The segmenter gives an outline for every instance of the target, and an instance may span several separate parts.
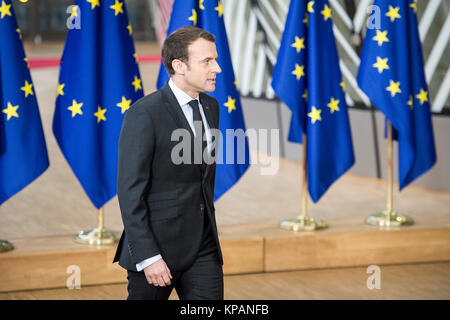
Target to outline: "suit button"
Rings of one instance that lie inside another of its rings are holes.
[[[203,205],[205,204],[200,204],[200,210],[203,211],[205,206]]]

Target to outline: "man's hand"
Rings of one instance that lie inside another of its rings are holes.
[[[143,270],[147,280],[149,284],[153,284],[155,286],[159,286],[164,287],[171,284],[172,276],[168,267],[162,258]]]

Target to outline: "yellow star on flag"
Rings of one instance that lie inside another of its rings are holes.
[[[410,5],[411,8],[413,9],[414,13],[417,13],[417,5],[415,1],[413,1]]]
[[[86,0],[87,2],[91,4],[91,8],[92,10],[95,9],[96,6],[100,6],[100,5],[99,1],[101,0]]]
[[[115,16],[116,16],[120,13],[124,14],[123,9],[123,3],[119,2],[121,1],[115,0],[115,4],[110,6],[110,8],[114,10],[115,12]]]
[[[390,4],[389,6],[389,10],[385,15],[389,17],[390,17],[391,22],[394,22],[396,18],[401,18],[399,11],[400,7],[397,7],[393,8]]]
[[[139,90],[140,89],[142,89],[141,82],[141,80],[136,76],[134,76],[134,81],[132,83],[133,87],[134,85],[135,92]]]
[[[28,83],[26,79],[25,84],[23,87],[21,87],[22,92],[23,90],[25,94],[25,97],[28,97],[28,95],[34,95],[32,87],[33,86],[32,83]]]
[[[332,96],[330,102],[326,105],[329,107],[332,114],[335,112],[333,111],[338,111],[340,110],[338,106],[338,105],[340,101],[341,100],[335,100]]]
[[[72,106],[68,106],[70,107],[66,108],[72,112],[72,118],[76,116],[77,114],[82,115],[83,113],[81,109],[83,104],[84,103],[77,103],[75,99],[73,99]]]
[[[400,80],[399,82],[395,82],[392,80],[390,80],[390,85],[385,89],[390,92],[392,97],[393,97],[397,94],[395,93],[400,93],[402,92],[400,88]]]
[[[296,48],[297,53],[301,52],[301,50],[305,48],[304,42],[304,38],[300,38],[297,36],[295,36],[295,42],[291,44],[291,48],[292,47]]]
[[[228,113],[230,113],[234,110],[236,110],[236,106],[235,105],[236,99],[232,99],[231,96],[228,96],[228,100],[225,104],[224,102],[224,106],[228,108]]]
[[[27,63],[27,67],[29,68],[29,64],[28,59],[26,56],[23,60]]]
[[[389,42],[389,38],[388,40],[387,35],[388,31],[386,30],[384,31],[376,30],[376,37],[375,35],[372,39],[376,41],[377,41],[379,46],[382,46],[384,42]]]
[[[306,88],[305,88],[304,92],[302,96],[302,98],[304,98],[307,102],[308,98],[308,92]]]
[[[407,105],[408,103],[408,107],[409,105],[412,111],[413,108],[413,98],[411,94],[409,98]]]
[[[138,65],[138,57],[137,53],[134,53],[133,56],[135,59],[135,61]]]
[[[311,112],[307,114],[311,119],[313,125],[316,121],[320,121],[322,120],[321,115],[322,110],[318,109],[316,109],[313,105],[312,108]]]
[[[223,13],[223,8],[222,3],[220,0],[218,3],[218,6],[213,9],[217,11],[218,11],[218,16],[221,17],[222,17]]]
[[[10,11],[11,4],[7,5],[5,2],[5,1],[2,0],[2,4],[0,8],[1,18],[2,19],[7,15],[11,16],[11,12]]]
[[[387,63],[388,62],[388,58],[381,59],[383,58],[376,56],[377,62],[373,64],[373,67],[378,69],[378,71],[380,74],[386,69],[390,69],[390,68]]]
[[[106,109],[101,109],[100,105],[99,107],[98,105],[98,109],[96,113],[94,113],[94,116],[98,117],[97,118],[97,123],[100,123],[101,120],[106,121],[105,112],[106,114],[107,109],[105,108]]]
[[[428,102],[428,92],[424,90],[421,87],[420,92],[420,93],[416,95],[416,98],[420,100],[420,104],[423,105],[424,102]]]
[[[19,38],[22,39],[22,36],[20,28],[17,28],[16,31],[19,35]]]
[[[295,64],[295,70],[292,71],[291,74],[295,75],[297,80],[300,80],[302,76],[306,75],[304,73],[304,65],[300,66],[297,64]]]
[[[308,25],[308,22],[309,18],[308,13],[305,12],[305,18],[301,21],[304,23],[307,25]]]
[[[77,12],[79,9],[80,8],[76,5],[74,5],[72,9],[71,16],[72,17],[76,17],[78,16]]]
[[[189,17],[188,20],[193,22],[193,25],[196,26],[197,24],[197,13],[195,9],[192,9],[192,16]]]
[[[315,1],[309,1],[307,4],[307,11],[311,13],[314,13],[314,8],[313,10],[314,2]]]
[[[128,26],[127,24],[127,28],[129,31],[129,35],[132,35],[132,27],[130,23]]]
[[[344,93],[346,90],[346,85],[344,79],[342,79],[342,80],[339,85],[340,85]]]
[[[204,10],[205,10],[205,8],[203,4],[204,0],[199,0],[199,9]]]
[[[57,98],[60,94],[62,96],[64,95],[64,91],[63,91],[65,84],[58,84],[57,93]]]
[[[124,96],[122,96],[122,100],[121,102],[116,104],[117,106],[121,108],[121,112],[122,114],[130,108],[131,101],[132,101],[131,99],[127,100]]]
[[[2,110],[3,113],[7,114],[7,120],[10,120],[11,117],[14,117],[19,118],[19,116],[17,112],[18,107],[19,108],[18,104],[17,106],[12,106],[12,105],[9,101],[7,104],[7,108]]]
[[[326,21],[330,18],[332,18],[332,14],[331,10],[326,3],[324,8],[321,12],[321,13],[324,17],[324,21]]]

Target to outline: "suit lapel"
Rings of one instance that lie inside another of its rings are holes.
[[[163,96],[164,104],[166,108],[179,128],[183,128],[189,131],[193,137],[194,134],[176,98],[167,82],[161,89]]]
[[[208,103],[207,99],[204,94],[200,93],[200,101],[202,105],[204,113],[205,113],[210,129],[218,129],[218,124],[212,111],[212,106]],[[211,165],[207,165],[203,175],[203,181],[205,180],[208,175],[209,174]],[[214,141],[212,148],[217,149],[215,145],[218,141]]]
[[[183,128],[189,131],[192,137],[194,137],[194,134],[176,98],[167,82],[160,90],[162,94],[164,104],[167,110],[179,128]],[[218,124],[213,112],[212,113],[212,108],[204,94],[200,93],[200,102],[203,108],[210,129],[218,129]],[[203,180],[207,177],[211,165],[207,165],[206,169],[203,173]],[[194,159],[194,150],[195,149],[191,148],[191,159]],[[198,166],[201,173],[201,166]],[[192,145],[194,146],[195,141]]]
[[[190,132],[191,142],[191,160],[194,161],[194,147],[195,143],[194,134],[191,127],[188,122],[183,112],[181,107],[178,102],[169,85],[167,81],[166,83],[160,90],[162,93],[164,104],[167,110],[172,117],[176,124],[178,128],[182,128],[187,130]],[[199,168],[199,173],[202,173],[201,167],[198,165],[195,166]]]
[[[203,94],[201,92],[200,96],[200,100],[202,107],[207,119],[208,124],[211,129],[217,129],[217,127],[211,108],[208,104],[207,100]]]

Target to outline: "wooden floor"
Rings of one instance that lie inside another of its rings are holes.
[[[289,300],[318,299],[322,300],[335,299],[343,300],[350,299],[364,300],[381,299],[450,299],[450,262],[440,263],[387,266],[381,266],[381,288],[370,290],[366,287],[367,278],[371,275],[366,273],[366,268],[348,268],[255,274],[247,275],[225,276],[224,282],[225,288],[225,300],[231,300],[235,299],[252,300],[258,299]],[[78,290],[60,289],[40,290],[8,293],[0,293],[0,300],[21,299],[50,299],[60,299],[117,300],[126,299],[127,295],[126,283],[106,285],[82,287]],[[178,299],[175,289],[169,299]]]

